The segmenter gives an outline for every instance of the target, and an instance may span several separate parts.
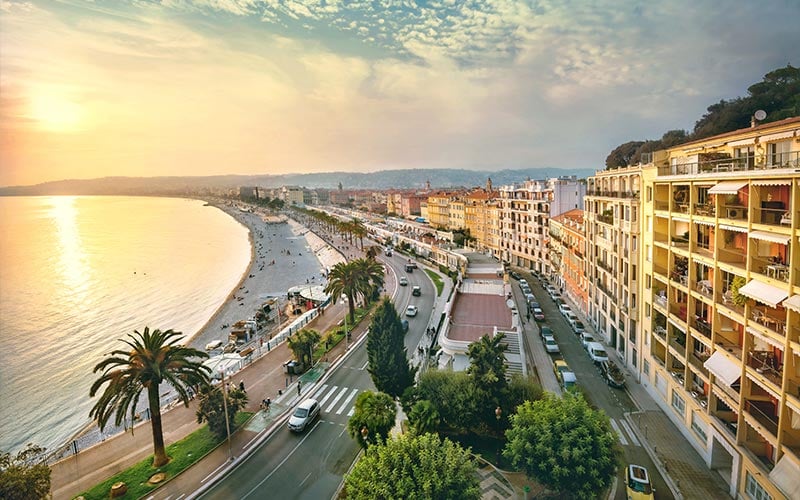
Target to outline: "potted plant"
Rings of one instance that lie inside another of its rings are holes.
[[[731,294],[731,298],[734,304],[738,306],[744,306],[748,298],[744,295],[739,293],[739,289],[746,284],[744,277],[736,276],[732,281],[730,286]]]

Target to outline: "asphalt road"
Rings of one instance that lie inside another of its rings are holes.
[[[561,352],[561,356],[567,363],[575,374],[579,384],[592,405],[604,411],[610,418],[613,429],[617,433],[623,454],[623,465],[634,463],[646,467],[651,476],[651,480],[658,499],[672,499],[673,495],[656,468],[647,452],[633,433],[624,417],[625,413],[637,411],[637,407],[624,389],[617,389],[609,387],[581,344],[580,340],[547,293],[541,286],[539,281],[528,273],[522,273],[530,286],[545,315],[545,324],[550,325]],[[618,472],[614,500],[626,500],[624,481],[624,466]],[[515,296],[522,297],[521,290],[515,284]]]
[[[336,491],[342,479],[359,452],[359,446],[347,431],[347,423],[352,413],[357,395],[365,390],[376,390],[367,371],[366,342],[362,342],[328,377],[304,391],[304,397],[313,397],[321,402],[321,417],[305,432],[297,434],[290,432],[284,425],[265,440],[249,459],[241,464],[201,497],[207,499],[285,498],[308,499],[331,498]],[[409,331],[405,337],[409,356],[413,355],[427,328],[434,301],[435,291],[431,282],[421,268],[407,274],[404,269],[406,258],[396,255],[392,257],[381,256],[381,260],[395,272],[397,277],[408,276],[409,286],[397,286],[394,294],[396,307],[402,319],[409,319]],[[415,317],[405,317],[405,308],[410,303],[419,306],[419,314]],[[421,286],[422,295],[414,298],[410,292],[413,285]],[[386,282],[398,283],[397,278]]]

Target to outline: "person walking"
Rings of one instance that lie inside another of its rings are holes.
[[[239,388],[242,392],[246,392],[245,387],[243,380],[240,380],[239,387]]]
[[[299,397],[301,394],[301,382],[302,381],[298,380],[297,385],[297,393]]]

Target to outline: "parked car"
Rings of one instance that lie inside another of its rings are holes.
[[[546,293],[547,292],[551,297],[551,299],[554,295],[558,295],[559,293],[558,289],[553,286],[549,284],[545,286]]]
[[[589,349],[587,344],[590,342],[594,342],[594,338],[592,334],[588,332],[585,332],[580,335],[582,345],[585,349]]]
[[[568,371],[571,371],[569,367],[566,362],[562,359],[556,359],[554,362],[554,372],[559,379],[560,377],[560,373]]]
[[[526,293],[525,297],[528,302],[535,301],[535,296],[531,293]]]
[[[415,296],[421,296],[421,290],[420,286],[413,286],[412,289],[412,295]]]
[[[543,339],[544,346],[547,353],[552,354],[559,353],[560,351],[559,347],[555,340],[552,336],[545,336]]]
[[[631,464],[626,469],[626,474],[625,481],[627,498],[630,500],[650,500],[654,499],[654,491],[652,487],[647,469],[639,465]]]
[[[516,272],[512,271],[511,273],[510,271],[510,276],[514,279],[519,281],[520,280],[522,279],[521,275],[520,275]]]
[[[608,356],[603,346],[598,342],[589,342],[587,348],[589,355],[593,362],[600,363],[608,360]]]
[[[575,321],[575,322],[572,326],[574,331],[576,335],[580,335],[581,334],[585,331],[585,325],[580,321]]]
[[[536,307],[541,307],[539,303],[537,301],[533,300],[532,300],[530,301],[529,302],[529,307],[533,308]]]
[[[211,350],[220,349],[223,345],[223,341],[221,340],[214,340],[205,345],[205,349],[210,351]]]
[[[528,294],[532,293],[531,292],[531,288],[528,285],[522,284],[521,283],[520,287],[523,293]]]
[[[616,388],[623,388],[625,384],[624,374],[612,360],[608,360],[606,361],[600,362],[600,371],[609,386]]]
[[[560,373],[559,381],[563,389],[567,391],[574,390],[577,386],[577,381],[576,377],[574,373],[570,371]]]
[[[568,313],[572,313],[571,307],[565,303],[563,303],[559,305],[559,311],[564,317],[568,319]]]
[[[418,307],[415,305],[409,305],[406,310],[406,316],[412,317],[417,315],[418,313]]]
[[[565,304],[565,303],[560,295],[557,294],[551,297],[556,306],[559,307],[563,304]]]
[[[526,287],[530,288],[530,286],[528,282],[523,278],[522,278],[518,281],[520,281],[520,286],[522,287]]]
[[[408,320],[403,319],[402,321],[401,319],[401,324],[403,331],[404,332],[408,332],[409,328],[409,324]]]
[[[407,277],[403,276],[399,278],[399,285],[402,286],[406,286],[408,285],[408,281]]]
[[[309,424],[320,415],[320,405],[315,399],[309,398],[300,403],[288,421],[288,427],[290,431],[297,432],[301,432],[306,429]]]
[[[541,308],[539,307],[536,307],[532,308],[532,314],[535,320],[538,321],[543,321],[545,320],[545,316]]]
[[[543,339],[546,336],[551,336],[552,338],[553,334],[551,328],[547,325],[541,325],[540,328],[540,334]]]

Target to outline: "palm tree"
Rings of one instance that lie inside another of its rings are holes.
[[[292,351],[299,362],[310,368],[313,364],[313,357],[312,355],[314,346],[319,343],[321,338],[319,333],[315,330],[311,329],[304,329],[297,333],[287,338],[287,345]]]
[[[328,283],[323,291],[332,296],[334,304],[343,293],[348,298],[349,313],[351,324],[355,323],[355,301],[361,292],[365,287],[364,276],[357,271],[357,261],[349,261],[351,262],[340,263],[333,266],[328,275]]]
[[[162,332],[158,329],[151,331],[146,326],[141,334],[137,331],[128,335],[129,339],[120,339],[131,349],[112,351],[109,356],[94,367],[93,373],[104,371],[91,387],[89,396],[93,397],[104,384],[108,383],[90,413],[103,430],[111,415],[115,414],[115,424],[119,426],[128,410],[133,420],[142,390],[146,390],[150,413],[154,450],[153,467],[159,467],[168,462],[164,444],[160,409],[159,386],[164,382],[174,387],[183,403],[188,407],[190,389],[196,390],[209,381],[210,369],[192,358],[208,358],[208,353],[178,344],[183,335],[170,329]]]
[[[368,303],[373,299],[378,297],[377,291],[384,286],[384,266],[375,260],[364,258],[354,260],[356,270],[363,276],[365,287],[362,291],[362,294]]]
[[[360,246],[363,252],[363,239],[368,233],[367,229],[364,225],[362,221],[358,219],[353,219],[351,223],[351,234],[359,239],[360,243]]]
[[[506,370],[504,353],[508,347],[502,341],[505,335],[501,332],[492,337],[488,334],[483,336],[477,341],[470,344],[468,348],[468,355],[470,359],[470,365],[466,370],[479,387],[496,394],[501,389],[506,386],[505,374]]]

